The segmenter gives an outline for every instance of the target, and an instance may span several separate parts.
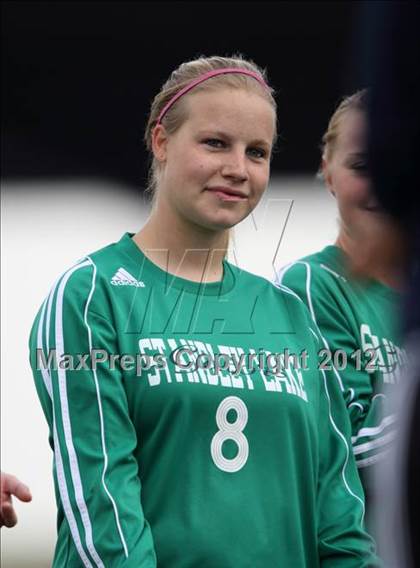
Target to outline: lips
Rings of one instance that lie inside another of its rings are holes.
[[[247,195],[242,192],[228,187],[222,186],[218,186],[216,187],[206,188],[206,190],[214,194],[223,201],[243,201],[247,199]]]

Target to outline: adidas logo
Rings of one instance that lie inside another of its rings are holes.
[[[120,267],[112,278],[110,283],[115,286],[132,286],[144,288],[145,286],[144,282],[136,280],[131,274],[127,272],[124,268]]]

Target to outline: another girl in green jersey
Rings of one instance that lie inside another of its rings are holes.
[[[363,530],[363,494],[349,443],[350,426],[337,380],[318,369],[319,340],[306,307],[295,295],[225,261],[230,229],[252,212],[268,184],[272,147],[276,134],[276,106],[262,69],[240,58],[210,57],[184,63],[174,71],[153,102],[145,138],[152,155],[151,184],[154,194],[153,211],[145,226],[135,235],[125,234],[120,241],[85,257],[58,279],[35,320],[30,339],[31,361],[37,389],[50,429],[58,512],[58,538],[53,567],[166,568],[268,568],[365,567],[378,566],[370,538]]]
[[[327,188],[337,200],[340,220],[340,230],[335,244],[285,267],[279,275],[279,281],[297,293],[307,305],[324,339],[323,349],[320,353],[320,364],[326,368],[332,368],[340,382],[352,425],[352,438],[353,450],[367,496],[371,495],[371,468],[385,456],[395,436],[395,417],[389,407],[388,394],[397,387],[400,367],[404,360],[404,353],[398,345],[398,336],[394,324],[399,297],[388,274],[381,274],[379,279],[361,280],[349,274],[348,253],[353,252],[354,242],[353,231],[358,225],[376,222],[381,213],[371,192],[366,160],[365,140],[366,136],[367,91],[360,91],[343,100],[331,118],[323,140],[322,171]]]

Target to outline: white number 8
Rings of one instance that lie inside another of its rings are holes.
[[[216,422],[219,430],[212,439],[211,446],[211,454],[214,462],[217,467],[225,472],[232,473],[239,471],[245,464],[248,458],[249,452],[249,446],[248,441],[243,432],[248,420],[248,412],[245,404],[239,397],[231,396],[224,399],[220,404],[216,412]],[[223,456],[222,449],[223,443],[229,439],[234,441],[238,448],[238,454],[233,458],[229,459]],[[237,415],[235,422],[228,422],[227,415],[230,410],[235,410]]]

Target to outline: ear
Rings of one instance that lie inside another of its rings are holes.
[[[163,125],[159,124],[153,129],[152,136],[152,148],[153,154],[156,160],[163,163],[166,159],[167,151],[167,147],[168,137],[165,129]]]
[[[321,167],[325,184],[328,190],[331,194],[331,195],[335,197],[335,192],[333,188],[332,176],[328,163],[324,157],[322,157]]]

